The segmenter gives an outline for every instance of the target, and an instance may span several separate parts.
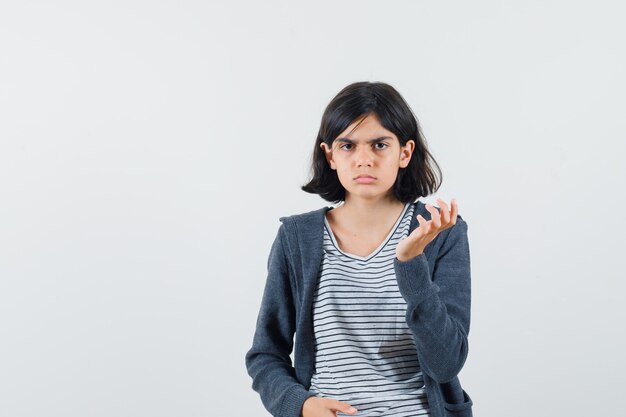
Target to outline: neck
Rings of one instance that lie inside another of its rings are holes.
[[[391,217],[396,219],[406,204],[394,198],[367,199],[346,195],[345,201],[340,207],[344,221],[357,228],[376,228],[377,226],[386,225]]]

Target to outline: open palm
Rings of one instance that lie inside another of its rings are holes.
[[[451,209],[449,209],[446,203],[441,199],[436,199],[440,206],[440,210],[429,204],[424,205],[431,214],[431,220],[427,221],[421,214],[417,215],[419,226],[414,229],[412,233],[398,243],[396,249],[396,257],[402,262],[407,261],[423,253],[424,248],[442,231],[452,227],[456,222],[458,211],[458,206],[454,197],[451,201]]]

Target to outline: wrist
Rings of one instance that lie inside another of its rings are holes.
[[[396,255],[396,258],[401,262],[406,262],[414,258],[423,254],[423,250],[418,250],[420,251],[417,251],[407,255],[407,254]]]

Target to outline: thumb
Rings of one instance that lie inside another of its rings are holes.
[[[338,400],[334,400],[334,402],[332,406],[334,410],[340,411],[347,414],[353,414],[357,412],[357,409],[353,407],[349,404],[342,402]]]

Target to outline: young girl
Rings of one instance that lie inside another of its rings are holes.
[[[439,189],[441,172],[427,148],[416,118],[403,98],[393,87],[383,83],[358,82],[345,87],[326,108],[314,148],[311,180],[301,189],[341,205],[283,217],[268,258],[268,273],[251,349],[246,354],[245,362],[254,390],[258,392],[266,409],[275,417],[327,417],[343,415],[399,417],[403,416],[472,417],[472,401],[457,377],[467,358],[470,317],[470,261],[466,222],[459,216],[457,202],[452,198],[450,206],[438,198],[439,208],[416,200]]]

